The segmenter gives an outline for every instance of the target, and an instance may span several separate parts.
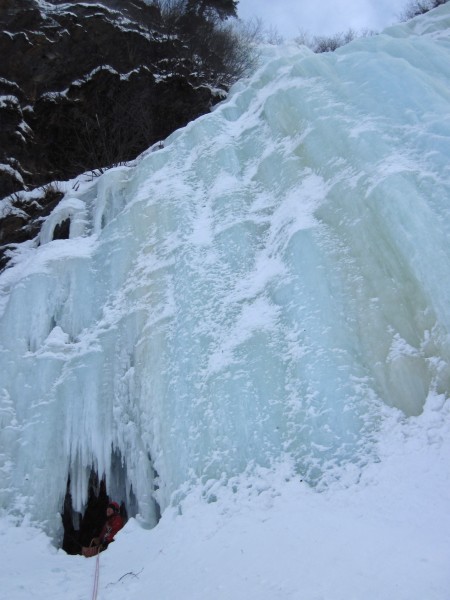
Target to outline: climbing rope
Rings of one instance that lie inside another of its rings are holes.
[[[94,583],[92,596],[92,600],[96,600],[97,598],[98,591],[99,577],[99,564],[100,552],[98,548],[96,558],[96,563],[94,577]]]

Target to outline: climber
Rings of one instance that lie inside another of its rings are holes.
[[[106,549],[113,540],[115,535],[124,525],[123,520],[120,514],[120,508],[117,502],[110,502],[107,507],[106,512],[106,521],[98,537],[93,538],[89,547],[82,547],[82,555],[86,557],[94,556]]]

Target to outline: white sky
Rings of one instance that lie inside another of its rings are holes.
[[[389,25],[398,21],[398,16],[409,0],[239,0],[238,9],[239,17],[246,20],[256,16],[262,19],[267,28],[275,27],[282,36],[286,39],[297,36],[301,30],[315,35],[328,34],[344,31],[350,28],[358,30],[367,28],[379,31]]]

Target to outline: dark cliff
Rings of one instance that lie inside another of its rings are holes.
[[[142,151],[210,109],[212,105],[221,99],[220,86],[205,69],[200,69],[186,40],[178,34],[179,29],[165,19],[158,4],[151,4],[141,0],[87,0],[83,2],[31,0],[2,0],[0,7],[0,128],[0,198],[14,194],[0,214],[0,268],[6,263],[5,252],[11,245],[35,237],[41,222],[62,196],[52,188],[37,194],[33,201],[25,200],[19,192],[36,188],[57,180],[67,180],[83,172],[100,170],[135,158]]]
[[[166,31],[158,9],[140,0],[120,0],[53,3],[34,0],[3,0],[0,9],[0,53],[3,58],[0,64],[0,162],[0,197],[27,187],[35,187],[56,179],[66,179],[86,170],[104,167],[132,159],[150,145],[208,110],[218,97],[213,94],[207,80],[199,76],[180,39]]]

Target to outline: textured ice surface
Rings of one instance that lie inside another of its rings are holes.
[[[418,416],[430,392],[449,394],[450,141],[450,5],[445,5],[426,17],[350,44],[333,54],[315,55],[305,48],[270,49],[252,79],[236,86],[225,104],[169,137],[163,150],[146,153],[134,166],[112,169],[90,187],[71,192],[44,224],[37,248],[24,247],[0,278],[0,419],[1,503],[10,511],[27,512],[55,528],[69,472],[76,509],[83,508],[91,466],[105,474],[111,494],[130,503],[131,488],[143,522],[155,523],[155,499],[164,510],[183,483],[233,476],[255,464],[267,467],[287,457],[304,480],[322,486],[339,475],[339,466],[354,465],[355,473],[375,456],[373,445],[385,404]],[[54,227],[69,217],[70,240],[52,240]]]

